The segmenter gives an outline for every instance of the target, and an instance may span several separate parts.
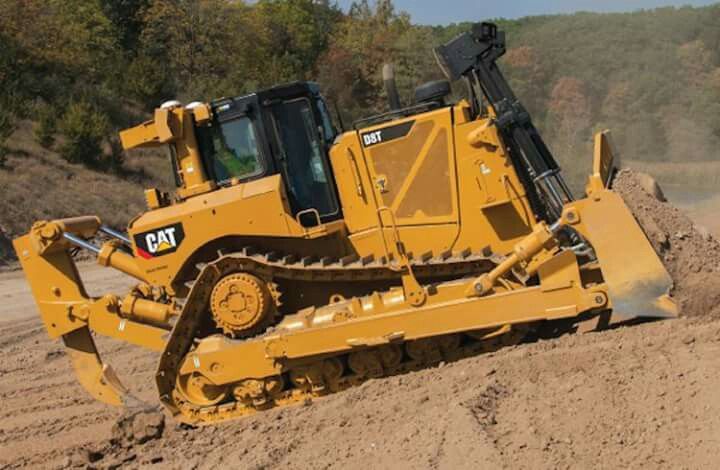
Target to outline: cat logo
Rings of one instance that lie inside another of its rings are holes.
[[[135,235],[134,238],[137,254],[144,259],[149,259],[175,252],[182,242],[184,238],[184,231],[181,223],[163,227]]]

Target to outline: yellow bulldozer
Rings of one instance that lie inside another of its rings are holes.
[[[155,111],[153,119],[120,134],[124,148],[168,146],[178,188],[171,194],[152,189],[145,191],[148,210],[131,221],[125,233],[105,226],[93,216],[39,222],[13,242],[50,337],[64,339],[80,382],[96,399],[120,406],[129,395],[111,368],[100,359],[91,331],[160,352],[156,380],[160,401],[178,420],[193,424],[212,423],[346,389],[373,378],[402,373],[514,344],[541,325],[558,324],[566,331],[591,330],[643,318],[663,318],[678,315],[668,292],[673,282],[624,202],[610,187],[617,163],[608,133],[596,134],[593,167],[583,198],[573,198],[548,148],[496,64],[505,51],[505,35],[492,23],[482,23],[434,51],[447,79],[418,86],[412,106],[401,105],[391,73],[386,75],[390,111],[354,123],[352,129],[338,132],[316,83],[298,82],[266,89],[244,96],[188,105],[170,101]],[[92,298],[86,293],[71,255],[79,248],[95,253],[98,262],[139,280],[127,295]],[[450,82],[466,83],[468,97],[450,104]],[[101,232],[112,240],[99,245],[95,239]]]

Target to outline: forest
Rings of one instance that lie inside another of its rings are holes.
[[[118,145],[116,131],[146,118],[154,107],[167,99],[204,100],[243,94],[274,84],[303,79],[317,80],[346,122],[387,108],[380,75],[383,62],[395,63],[403,102],[410,104],[415,86],[441,76],[431,49],[468,28],[470,22],[492,18],[468,18],[468,23],[432,26],[417,25],[390,0],[358,0],[345,12],[330,0],[259,0],[255,2],[224,0],[5,0],[0,15],[0,169],[12,151],[12,133],[23,123],[31,123],[35,142],[65,159],[104,172],[121,172],[126,157]],[[565,165],[578,158],[586,159],[593,131],[611,127],[624,158],[656,162],[716,160],[720,132],[720,5],[701,8],[668,8],[619,14],[582,13],[496,21],[508,32],[509,50],[501,65],[556,154]]]

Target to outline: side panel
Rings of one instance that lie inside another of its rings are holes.
[[[382,207],[391,209],[398,227],[401,239],[408,251],[417,255],[431,251],[437,254],[452,248],[459,232],[458,219],[457,182],[451,108],[439,110],[344,134],[331,150],[331,160],[343,208],[344,219],[350,233],[349,241],[359,256],[374,255],[378,257],[391,252],[394,238],[390,211],[384,210],[378,215],[378,209]],[[380,215],[385,228],[383,237],[379,231]]]
[[[275,175],[266,178],[225,188],[191,198],[181,203],[145,213],[131,224],[129,231],[139,266],[146,271],[148,281],[161,285],[167,285],[193,253],[209,241],[228,236],[304,238],[305,232],[290,215],[280,177]]]
[[[495,128],[484,119],[469,122],[463,118],[462,105],[452,109],[448,108],[361,130],[358,134],[346,133],[332,151],[333,162],[351,242],[359,255],[382,255],[393,239],[392,231],[387,229],[383,240],[378,231],[378,207],[389,207],[395,215],[401,238],[409,251],[418,254],[430,251],[437,253],[450,249],[458,251],[469,248],[477,252],[488,246],[495,252],[505,254],[511,251],[514,244],[530,233],[535,220],[526,198],[524,188],[518,178]],[[391,227],[389,212],[382,211],[384,227]],[[457,123],[453,123],[452,112],[460,115]],[[356,150],[362,146],[363,158],[358,158]],[[352,150],[352,158],[348,158],[348,149]]]
[[[488,120],[478,120],[455,127],[460,205],[461,230],[456,244],[456,248],[472,247],[475,251],[488,246],[496,253],[507,254],[518,241],[531,232],[535,221],[535,217],[528,204],[524,189],[515,172],[514,168],[494,127],[488,125]]]
[[[454,157],[454,141],[451,107],[435,111],[361,130],[360,137],[376,199],[380,205],[390,208],[395,215],[399,226],[434,224],[458,224],[457,190]]]

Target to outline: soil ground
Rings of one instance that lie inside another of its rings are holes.
[[[0,273],[0,435],[0,468],[122,467],[187,468],[439,468],[717,468],[720,462],[720,318],[714,293],[720,266],[716,241],[673,208],[644,193],[632,178],[618,183],[676,281],[675,295],[683,308],[683,318],[581,335],[572,335],[515,346],[493,353],[414,373],[368,382],[361,387],[300,406],[275,410],[224,425],[194,429],[183,428],[168,418],[161,438],[126,444],[113,441],[113,428],[123,411],[90,400],[75,379],[60,342],[48,339],[19,272]],[[157,403],[153,378],[157,355],[100,337],[98,346],[134,394],[150,403]],[[129,283],[126,278],[95,267],[83,266],[84,279],[99,292],[125,289]]]

